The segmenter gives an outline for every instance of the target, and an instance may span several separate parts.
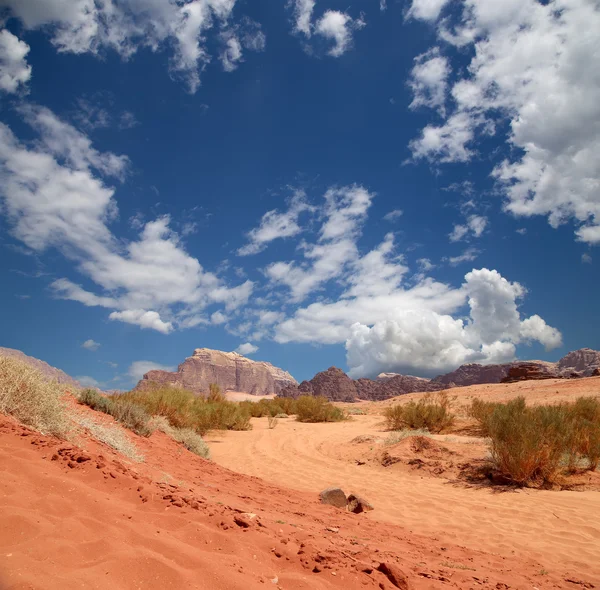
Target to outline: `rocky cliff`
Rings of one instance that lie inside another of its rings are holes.
[[[150,387],[156,384],[170,384],[183,387],[199,394],[208,392],[210,383],[217,383],[223,391],[232,391],[243,392],[255,395],[277,394],[288,385],[296,385],[295,379],[287,372],[266,362],[254,361],[234,352],[225,352],[203,348],[195,350],[192,356],[187,358],[178,368],[177,372],[158,371],[158,370],[147,372],[136,386],[138,390]]]
[[[543,361],[516,361],[511,363],[492,365],[466,364],[449,373],[430,379],[392,373],[380,373],[375,380],[363,378],[353,381],[340,369],[333,367],[316,375],[311,381],[304,381],[298,386],[293,385],[283,389],[280,395],[287,397],[296,397],[303,394],[322,395],[333,401],[342,401],[346,402],[360,400],[380,401],[408,393],[437,391],[448,388],[490,383],[496,383],[535,379],[568,378],[600,375],[600,352],[589,349],[582,349],[568,354],[556,363]]]
[[[14,357],[30,365],[39,371],[49,379],[57,381],[58,383],[66,385],[76,389],[81,389],[82,385],[76,380],[61,370],[54,367],[45,362],[34,357],[29,356],[18,350],[14,349],[0,347],[0,356]]]

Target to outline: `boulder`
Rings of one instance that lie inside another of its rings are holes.
[[[350,494],[347,498],[347,510],[356,514],[368,511],[374,510],[373,505],[361,496],[354,494]]]
[[[248,393],[254,395],[278,394],[281,390],[290,385],[296,385],[295,379],[287,372],[266,362],[254,361],[234,352],[225,352],[203,348],[194,350],[193,355],[180,364],[176,372],[160,371],[151,371],[145,374],[136,386],[135,390],[143,390],[157,385],[168,384],[185,388],[199,394],[204,394],[208,392],[210,384],[215,383],[224,391],[232,391]]]
[[[388,563],[380,563],[377,570],[385,575],[393,586],[402,590],[410,590],[411,586],[406,575],[397,565]]]
[[[321,503],[330,505],[334,506],[338,508],[345,508],[347,504],[347,499],[345,494],[340,488],[330,487],[320,492],[319,496]]]

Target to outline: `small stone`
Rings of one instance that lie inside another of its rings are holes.
[[[358,514],[363,512],[375,510],[372,504],[362,497],[355,494],[350,494],[347,499],[347,507],[348,511]]]

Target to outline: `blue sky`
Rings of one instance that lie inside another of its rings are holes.
[[[595,245],[600,241],[600,77],[588,67],[600,58],[600,14],[593,0],[506,0],[416,0],[401,2],[309,0],[270,3],[235,0],[148,1],[134,0],[4,0],[0,38],[0,249],[2,346],[17,348],[107,389],[131,387],[143,371],[155,366],[174,367],[198,347],[239,351],[289,370],[299,381],[335,364],[356,377],[391,371],[428,376],[446,372],[465,362],[503,362],[517,358],[555,359],[579,347],[600,348],[596,303],[599,283]]]

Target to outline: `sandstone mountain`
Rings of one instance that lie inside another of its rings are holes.
[[[76,380],[61,370],[54,367],[43,361],[25,354],[21,351],[14,349],[0,347],[0,356],[13,357],[30,365],[39,371],[48,378],[57,382],[76,389],[81,389],[82,385]]]
[[[431,392],[449,388],[489,383],[496,383],[522,380],[584,377],[600,374],[600,352],[589,349],[582,349],[569,353],[556,363],[543,361],[516,361],[511,363],[492,365],[466,364],[451,372],[431,379],[393,373],[380,373],[375,380],[362,378],[353,381],[340,369],[333,367],[318,374],[309,381],[303,381],[299,386],[291,385],[282,390],[279,395],[286,397],[297,397],[302,394],[321,395],[333,401],[342,401],[347,402],[359,400],[379,401],[412,392]]]
[[[217,383],[223,391],[232,391],[248,393],[254,395],[278,394],[283,388],[289,385],[297,385],[295,379],[287,372],[266,362],[254,361],[234,352],[225,352],[203,348],[195,350],[192,356],[187,358],[178,368],[177,372],[170,372],[158,370],[148,371],[136,386],[138,390],[150,387],[156,384],[170,384],[180,386],[199,394],[207,393],[211,383]]]

